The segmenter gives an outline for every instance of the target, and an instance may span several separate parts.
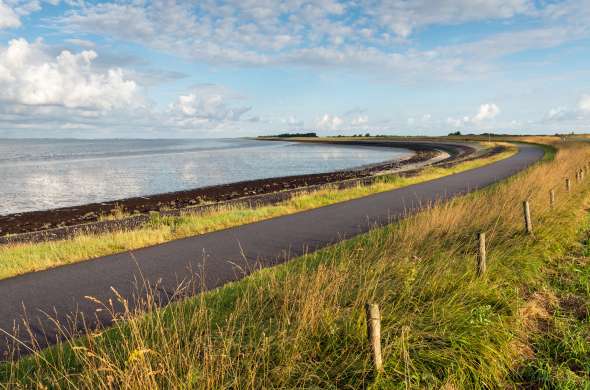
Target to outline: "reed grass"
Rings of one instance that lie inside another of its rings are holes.
[[[546,299],[538,299],[560,259],[574,247],[586,223],[590,180],[577,184],[566,194],[563,180],[590,159],[590,148],[583,143],[561,143],[554,160],[538,164],[513,178],[492,187],[431,208],[388,227],[376,229],[364,235],[273,268],[263,270],[244,279],[162,308],[150,307],[147,313],[128,312],[108,330],[91,333],[0,366],[0,380],[6,388],[136,389],[169,388],[203,389],[316,388],[338,389],[443,388],[510,388],[533,382],[523,374],[523,367],[533,367],[531,338]],[[384,375],[373,374],[363,309],[366,302],[379,303],[382,316],[382,345],[385,368]],[[488,270],[482,278],[475,275],[477,232],[486,231],[488,246]],[[533,236],[524,234],[522,200],[530,200],[535,231]],[[558,197],[554,209],[549,207],[549,190],[555,189]]]
[[[339,189],[332,185],[316,191],[301,193],[288,200],[278,204],[251,208],[243,205],[223,206],[201,213],[185,213],[178,217],[164,217],[155,215],[147,225],[135,230],[123,230],[100,234],[82,234],[70,239],[42,243],[14,244],[0,246],[0,279],[94,258],[111,254],[124,252],[173,240],[246,224],[357,198],[371,194],[403,187],[482,166],[508,157],[514,154],[516,150],[513,146],[508,146],[506,151],[490,157],[468,161],[449,168],[432,167],[424,169],[419,175],[412,177],[404,177],[397,175],[385,175],[371,185],[360,185],[345,189]],[[110,218],[122,218],[121,209],[117,207],[117,214]]]

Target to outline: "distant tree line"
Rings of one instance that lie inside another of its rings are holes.
[[[331,136],[334,137],[338,138],[345,137],[371,137],[370,133],[365,133],[364,135],[362,134],[345,135],[341,135]],[[374,136],[377,137],[383,137],[385,136],[379,135]]]
[[[296,137],[317,137],[317,133],[313,132],[308,132],[306,133],[284,133],[272,136],[273,137],[287,138]]]
[[[500,137],[509,136],[512,134],[502,133],[494,133],[488,132],[477,134],[473,133],[463,134],[459,131],[455,131],[448,134],[448,136],[459,136],[463,135],[468,136],[479,136],[496,137]]]

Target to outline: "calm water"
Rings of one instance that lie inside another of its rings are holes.
[[[398,149],[302,144],[235,139],[195,140],[0,140],[0,214],[55,208],[180,190],[239,181],[254,179],[340,170],[407,156],[410,152]]]

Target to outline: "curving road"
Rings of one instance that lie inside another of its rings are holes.
[[[58,336],[53,322],[47,318],[48,314],[62,324],[82,329],[82,316],[90,329],[100,323],[109,324],[112,320],[107,311],[97,311],[98,305],[85,297],[91,296],[101,301],[116,300],[112,288],[135,305],[137,296],[142,296],[145,285],[155,286],[162,304],[166,303],[169,297],[181,282],[201,275],[201,280],[188,287],[211,289],[238,279],[259,268],[271,266],[365,232],[376,225],[384,225],[433,201],[445,200],[491,184],[515,174],[541,159],[543,155],[542,148],[522,144],[514,156],[486,166],[435,180],[303,212],[166,243],[134,251],[133,256],[129,253],[116,254],[88,261],[24,275],[0,281],[0,328],[12,334],[16,331],[20,339],[28,340],[27,334],[22,328],[22,320],[26,315],[32,333],[41,347],[55,343]],[[5,353],[13,342],[7,336],[0,336],[0,353]],[[73,313],[81,313],[76,320],[72,320]],[[122,310],[121,305],[116,305],[115,310]]]

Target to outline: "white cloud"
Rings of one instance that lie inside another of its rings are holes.
[[[109,110],[134,103],[136,98],[137,86],[134,81],[126,80],[123,71],[119,68],[112,68],[103,73],[95,71],[92,66],[92,61],[97,58],[97,53],[93,51],[83,51],[79,53],[72,53],[68,51],[63,51],[55,58],[49,56],[45,51],[41,41],[30,43],[24,39],[10,40],[7,47],[0,46],[0,101],[9,104],[18,104],[28,106],[58,106],[94,110]]]
[[[129,77],[130,73],[120,68],[93,66],[98,54],[92,50],[73,52],[65,50],[58,54],[48,54],[52,51],[40,40],[30,43],[24,39],[11,40],[5,47],[0,45],[0,133],[11,136],[20,136],[25,129],[32,135],[43,136],[50,130],[52,135],[75,134],[86,131],[96,136],[116,136],[127,134],[147,136],[154,134],[161,137],[163,128],[169,135],[179,131],[212,130],[230,127],[232,123],[241,125],[249,123],[252,128],[260,119],[254,116],[243,120],[244,115],[252,108],[238,102],[244,98],[224,88],[214,85],[198,85],[179,97],[165,109],[154,106],[148,99],[142,98],[143,90],[135,80]]]
[[[93,32],[103,35],[105,34],[115,36],[120,39],[132,40],[149,39],[153,38],[156,34],[155,27],[155,23],[149,21],[146,14],[149,10],[138,4],[108,3],[99,3],[92,5],[84,6],[77,12],[70,11],[67,15],[59,19],[67,23],[68,28],[77,30]],[[163,28],[162,33],[170,32],[170,27],[165,26],[164,23],[158,23]],[[154,17],[158,16],[154,10]]]
[[[87,4],[53,20],[60,29],[72,32],[97,34],[140,43],[144,45],[192,59],[225,64],[335,66],[352,68],[367,67],[398,77],[409,78],[419,75],[431,78],[458,79],[470,74],[488,72],[494,59],[515,52],[534,48],[555,46],[588,34],[588,28],[567,24],[558,28],[549,25],[538,28],[490,34],[481,40],[424,50],[409,49],[404,40],[416,29],[434,25],[445,25],[476,21],[509,19],[522,14],[552,20],[575,14],[576,5],[572,5],[565,11],[553,11],[551,19],[539,10],[549,5],[535,3],[531,0],[432,0],[410,1],[403,0],[344,2],[329,0],[281,0],[229,0],[221,6],[213,0],[206,0],[198,3],[177,1],[130,2]]]
[[[76,49],[53,55],[41,44],[27,43],[33,53],[20,67],[0,61],[0,115],[0,119],[18,123],[50,117],[59,108],[71,127],[85,127],[86,123],[117,107],[133,106],[140,85],[147,87],[174,75],[156,74],[139,62],[109,55],[100,49],[102,42],[131,42],[196,61],[227,65],[274,66],[284,68],[295,66],[338,68],[381,79],[428,83],[433,79],[478,81],[483,76],[492,84],[503,70],[518,71],[524,62],[511,57],[505,61],[498,61],[506,56],[527,50],[552,48],[589,37],[590,2],[567,0],[556,2],[521,0],[228,0],[220,4],[216,1],[161,0],[145,1],[123,0],[113,3],[70,0],[66,13],[56,18],[42,18],[43,27],[52,27],[70,38],[63,41]],[[250,107],[224,91],[208,90],[200,88],[186,90],[171,103],[153,113],[163,123],[184,128],[236,125],[261,118],[249,115]],[[497,21],[474,36],[465,36],[456,31],[437,48],[415,43],[412,34],[434,25],[451,25],[476,21],[484,23],[490,20]],[[304,116],[306,126],[318,125],[328,130],[337,129],[341,131],[369,125],[369,119],[365,112],[345,113],[334,111],[328,106],[315,113],[335,112],[339,115],[326,114],[318,118]],[[28,20],[25,16],[41,8],[40,0],[0,0],[0,29],[17,27]],[[487,103],[465,116],[461,114],[447,119],[449,125],[478,127],[501,123],[494,120],[501,111],[495,103]],[[590,98],[582,97],[576,107],[558,107],[547,113],[548,120],[558,120],[590,111]],[[407,124],[402,113],[391,113],[382,118],[372,112],[370,125],[400,129]],[[416,128],[442,127],[445,123],[417,110],[408,121]],[[284,113],[262,113],[262,118],[274,118],[274,124],[303,127],[302,118],[290,118]],[[98,50],[93,42],[77,39],[95,35],[108,38],[98,40]],[[124,62],[137,70],[122,70],[107,64]],[[526,23],[516,25],[514,16],[526,15]],[[255,126],[270,124],[270,120],[264,120]],[[103,55],[97,62],[95,50]],[[1,56],[8,51],[0,45]],[[436,106],[436,115],[443,115]],[[506,29],[500,25],[505,19]]]
[[[103,133],[118,135],[116,130],[123,126],[128,126],[132,123],[136,131],[146,125],[153,126],[152,116],[145,100],[140,96],[138,84],[127,78],[125,72],[118,68],[97,68],[92,65],[98,54],[93,51],[82,51],[78,53],[63,51],[58,54],[49,54],[50,50],[40,40],[31,43],[23,39],[11,40],[6,46],[0,45],[0,133],[9,136],[22,136],[24,130],[31,136],[69,136],[88,129],[93,129],[93,136],[99,136]]]
[[[590,95],[584,94],[578,100],[576,107],[566,106],[561,106],[550,109],[545,115],[541,122],[570,122],[586,120],[590,117]]]
[[[446,121],[447,124],[452,127],[461,127],[465,125],[465,124],[469,122],[469,117],[460,118],[448,117]]]
[[[21,27],[22,23],[20,18],[41,10],[42,8],[42,4],[41,0],[0,0],[0,30]],[[43,2],[49,3],[53,5],[58,5],[60,0],[44,0]]]
[[[318,119],[316,123],[316,127],[321,130],[335,130],[339,128],[344,122],[344,120],[338,116],[325,113],[322,117]]]
[[[375,18],[381,27],[390,28],[397,35],[403,38],[408,37],[415,29],[431,25],[454,24],[465,22],[494,19],[507,19],[516,15],[530,13],[536,8],[531,0],[427,0],[417,1],[393,0],[380,2],[375,6],[372,1],[367,0],[363,3]]]
[[[492,103],[488,103],[486,104],[482,104],[479,109],[478,113],[472,118],[472,122],[477,123],[487,120],[495,118],[500,112],[499,108],[496,104]]]
[[[366,115],[359,115],[352,118],[351,123],[352,126],[362,126],[368,124],[369,120],[369,117]]]
[[[233,122],[240,121],[245,113],[251,110],[251,107],[245,106],[231,106],[230,102],[237,99],[230,92],[224,88],[214,85],[202,85],[193,88],[191,92],[185,95],[181,95],[170,107],[171,120],[181,127],[196,127],[210,125],[214,126],[228,122]]]
[[[40,11],[42,9],[40,1],[36,0],[29,1],[25,1],[7,0],[15,5],[15,12],[19,15],[25,16],[30,14],[34,12]]]
[[[574,119],[576,116],[575,110],[572,110],[562,106],[550,109],[545,116],[544,121],[561,121]]]
[[[494,103],[486,103],[480,105],[478,111],[473,117],[465,116],[461,118],[457,118],[451,117],[447,118],[446,123],[453,127],[462,127],[467,125],[480,126],[484,126],[486,122],[487,122],[495,118],[500,112],[500,108]]]
[[[249,107],[233,108],[229,108],[226,104],[222,96],[218,95],[204,96],[198,96],[193,93],[186,95],[182,95],[179,97],[177,102],[173,107],[177,108],[184,116],[198,119],[218,121],[225,120],[238,120],[242,114],[250,109]]]
[[[585,113],[590,113],[590,95],[583,95],[580,99],[578,103],[578,106],[579,110]]]
[[[88,40],[73,38],[69,39],[66,39],[65,42],[74,45],[86,48],[95,48],[97,45],[93,42]]]
[[[419,119],[412,117],[407,118],[406,123],[407,125],[412,127],[413,131],[414,130],[414,126],[421,128],[425,126],[427,126],[431,124],[432,116],[431,114],[427,113],[420,116]]]
[[[358,108],[354,108],[349,110],[348,110],[341,115],[325,114],[317,119],[315,123],[315,128],[321,130],[327,131],[340,130],[358,130],[359,128],[363,129],[367,127],[369,123],[369,117],[365,112],[366,110]]]
[[[21,24],[20,19],[16,12],[1,0],[0,1],[0,29],[12,28],[19,27]]]

